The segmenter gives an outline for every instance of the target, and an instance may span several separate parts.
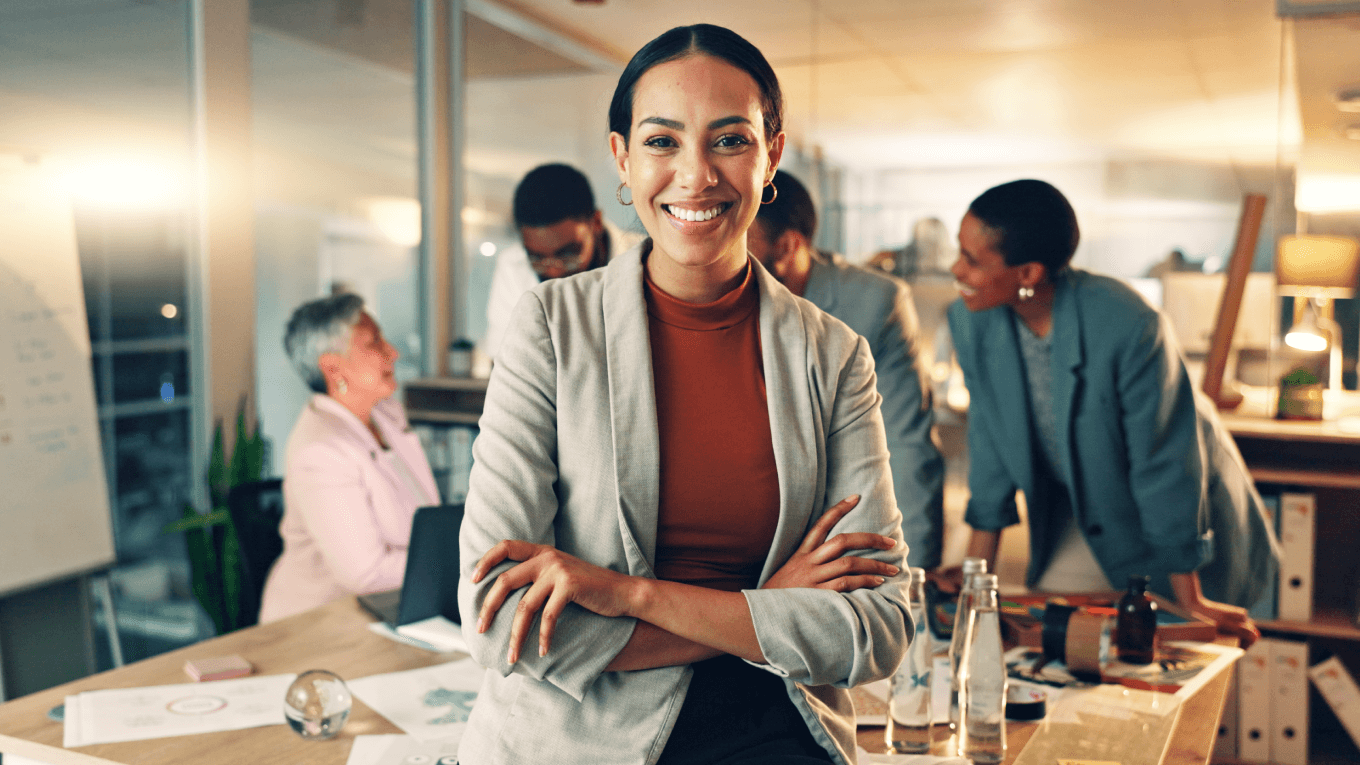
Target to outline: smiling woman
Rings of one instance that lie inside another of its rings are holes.
[[[643,48],[622,73],[610,110],[610,146],[649,239],[600,268],[539,284],[520,301],[489,381],[460,540],[460,609],[477,627],[466,632],[472,655],[489,669],[458,754],[461,762],[842,763],[854,760],[854,716],[846,688],[884,677],[898,665],[908,640],[900,517],[895,505],[870,353],[866,341],[786,290],[746,253],[746,235],[782,153],[779,82],[760,52],[726,28],[700,25],[670,30]]]

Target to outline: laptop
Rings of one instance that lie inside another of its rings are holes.
[[[394,628],[440,615],[457,624],[461,624],[457,601],[459,574],[459,533],[464,509],[462,503],[418,508],[414,516],[402,588],[359,596],[358,601],[367,611]]]

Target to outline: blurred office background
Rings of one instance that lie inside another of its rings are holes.
[[[309,394],[286,362],[279,339],[295,305],[338,288],[360,293],[401,355],[401,379],[438,374],[448,342],[484,334],[486,297],[497,254],[518,241],[510,219],[510,197],[521,174],[542,162],[566,161],[585,171],[607,218],[637,228],[636,217],[613,198],[617,179],[607,148],[605,112],[618,73],[633,51],[670,26],[706,21],[732,27],[763,49],[786,88],[789,146],[784,165],[813,188],[821,211],[820,245],[857,261],[923,251],[920,220],[939,219],[929,252],[911,271],[928,342],[952,293],[941,270],[951,264],[957,224],[970,200],[990,185],[1024,176],[1050,180],[1071,198],[1084,230],[1076,265],[1138,281],[1178,250],[1193,270],[1220,272],[1232,245],[1244,194],[1270,198],[1255,265],[1268,271],[1278,235],[1360,232],[1360,140],[1334,101],[1360,69],[1360,34],[1352,16],[1315,15],[1327,5],[1355,14],[1354,3],[1194,0],[1099,3],[1082,0],[750,0],[746,2],[633,0],[6,0],[0,4],[0,159],[43,168],[67,184],[73,200],[118,561],[110,580],[128,661],[207,637],[213,629],[191,596],[183,536],[161,532],[189,503],[201,508],[213,423],[233,420],[242,396],[271,448],[274,475],[290,428]],[[41,593],[11,593],[10,599],[61,596],[88,609],[89,594],[56,584]],[[85,642],[100,667],[112,660],[97,634]],[[1356,356],[1355,321],[1343,322],[1347,358]],[[1156,283],[1139,282],[1156,302]]]

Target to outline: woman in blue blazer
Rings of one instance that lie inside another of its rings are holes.
[[[1271,577],[1277,546],[1265,520],[1264,508],[1237,449],[1206,398],[1195,393],[1167,321],[1121,281],[1069,267],[1080,236],[1075,214],[1063,194],[1045,181],[1023,180],[994,187],[975,199],[960,225],[960,257],[952,269],[961,298],[949,307],[949,323],[970,395],[968,443],[970,496],[965,519],[973,529],[968,552],[995,562],[1001,529],[1018,522],[1015,492],[1024,491],[1030,528],[1029,587],[1047,591],[1106,591],[1123,586],[1131,575],[1150,575],[1151,588],[1249,641],[1259,635],[1243,607],[1254,603]]]

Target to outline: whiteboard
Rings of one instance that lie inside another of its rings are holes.
[[[115,553],[91,370],[91,352],[72,210],[53,180],[37,167],[0,155],[0,595],[113,564]]]

